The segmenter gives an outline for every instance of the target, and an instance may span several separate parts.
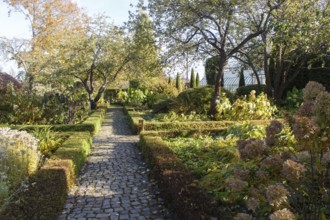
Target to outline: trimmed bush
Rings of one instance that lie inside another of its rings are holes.
[[[6,219],[10,220],[19,219],[27,220],[34,219],[46,219],[53,220],[57,219],[65,204],[68,191],[72,185],[74,185],[77,176],[82,166],[91,150],[92,142],[92,133],[96,133],[100,129],[105,110],[104,108],[91,114],[89,118],[83,123],[79,125],[74,125],[52,126],[51,129],[66,130],[64,131],[86,130],[83,132],[69,132],[70,136],[65,140],[61,146],[42,167],[42,168],[33,175],[30,178],[29,190],[18,194],[15,198],[16,202],[10,205],[0,213],[0,219]],[[28,130],[32,130],[37,126],[22,126],[21,129]]]
[[[76,124],[52,125],[8,125],[8,126],[12,128],[12,129],[23,130],[30,132],[35,130],[37,128],[50,128],[51,131],[64,132],[81,132],[88,131],[92,134],[94,135],[95,134],[100,130],[106,109],[106,107],[101,107],[96,111],[92,112],[86,120],[80,124]],[[6,125],[2,125],[5,127]]]
[[[36,219],[57,219],[62,210],[65,203],[68,190],[73,183],[70,177],[74,176],[72,173],[72,164],[70,161],[58,160],[49,160],[36,174],[30,177],[30,182],[34,184],[29,186],[29,190],[19,195],[19,202],[11,204],[4,212],[0,213],[0,219],[14,220],[19,219],[25,220]]]
[[[244,96],[244,95],[248,96],[251,92],[253,90],[257,91],[256,92],[256,95],[258,95],[262,92],[266,93],[267,92],[266,87],[266,85],[261,85],[259,86],[255,84],[256,85],[250,85],[244,86],[237,88],[236,93],[237,96]]]
[[[146,133],[148,132],[140,134],[140,145],[143,156],[151,168],[151,173],[157,180],[162,194],[171,206],[178,219],[208,219],[212,217],[221,217],[222,220],[225,215],[220,213],[218,206],[214,199],[206,192],[197,186],[191,174],[176,156],[166,145],[159,136],[159,133]]]
[[[70,160],[71,160],[74,165],[74,174],[78,174],[87,157],[90,152],[92,144],[92,138],[89,132],[77,132],[70,136],[62,145],[52,156],[51,159]]]

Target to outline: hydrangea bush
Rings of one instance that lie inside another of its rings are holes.
[[[25,188],[29,175],[33,174],[38,168],[41,157],[38,150],[38,140],[29,134],[25,131],[12,130],[8,128],[0,128],[0,177],[1,175],[0,184],[0,207],[1,207],[10,201],[11,196],[16,192]]]
[[[287,139],[283,140],[281,133],[285,130],[283,125],[277,121],[273,121],[266,130],[266,136],[265,141],[261,140],[253,139],[238,141],[238,147],[241,159],[244,164],[244,172],[248,171],[249,175],[238,176],[233,173],[230,175],[235,176],[235,191],[228,190],[229,194],[226,198],[232,199],[231,203],[243,203],[247,212],[238,212],[235,219],[252,219],[256,217],[267,216],[271,220],[294,219],[327,219],[330,214],[328,210],[330,209],[330,157],[330,143],[329,139],[330,129],[330,95],[321,84],[314,82],[309,82],[303,91],[304,97],[304,102],[299,109],[292,125],[294,136],[296,140],[289,144]],[[233,186],[233,181],[227,181],[227,189]],[[229,195],[231,194],[238,194],[237,189],[239,190],[239,196],[234,197]]]
[[[237,99],[232,105],[228,98],[223,94],[221,99],[217,106],[218,114],[217,112],[216,119],[219,120],[258,120],[271,119],[277,110],[277,108],[271,104],[266,95],[262,93],[256,96],[256,91],[252,90],[249,96],[241,99]]]

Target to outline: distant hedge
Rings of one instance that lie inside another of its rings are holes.
[[[244,86],[237,88],[236,92],[236,96],[244,96],[244,95],[248,96],[252,90],[255,90],[257,95],[261,93],[262,92],[266,93],[267,92],[266,85],[259,85],[261,86],[254,84],[256,85],[250,85]]]

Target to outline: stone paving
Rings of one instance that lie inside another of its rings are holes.
[[[166,219],[171,219],[170,214],[166,208],[157,188],[156,182],[148,178],[148,170],[142,160],[141,155],[137,148],[138,136],[132,134],[128,126],[128,122],[121,108],[110,108],[103,123],[101,130],[93,139],[93,145],[92,152],[88,158],[77,181],[77,186],[70,191],[67,200],[66,205],[59,219],[77,219],[81,220],[86,219]]]

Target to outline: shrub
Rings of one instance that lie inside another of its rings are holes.
[[[236,96],[246,96],[244,95],[248,96],[251,92],[252,90],[256,91],[256,95],[258,95],[263,92],[264,93],[266,93],[267,92],[266,85],[246,85],[248,86],[244,86],[237,88],[236,92]]]
[[[275,106],[272,106],[266,95],[262,93],[256,97],[256,93],[253,89],[248,97],[244,97],[241,99],[237,99],[231,106],[229,100],[225,96],[221,99],[219,104],[217,106],[218,110],[218,114],[216,115],[216,119],[219,120],[262,120],[271,119],[271,118],[277,110]]]
[[[30,175],[36,172],[40,164],[39,163],[41,157],[37,149],[38,145],[38,140],[24,131],[12,130],[8,128],[0,128],[0,173],[1,177],[0,182],[0,207],[8,203],[13,194],[17,193],[17,191],[23,190]]]
[[[298,89],[295,86],[292,90],[287,92],[287,95],[284,101],[284,104],[286,108],[291,109],[297,109],[302,104],[303,100],[303,91]]]
[[[45,157],[49,158],[51,154],[55,152],[59,146],[62,141],[62,138],[58,137],[57,133],[51,132],[51,127],[46,127],[44,128],[36,128],[33,133],[34,136],[39,140],[38,149]]]
[[[177,113],[181,113],[188,114],[193,111],[197,113],[198,114],[205,114],[209,111],[210,105],[210,103],[214,90],[212,87],[200,87],[202,88],[189,89],[183,92],[181,92],[175,100],[175,101],[172,106],[171,104],[170,110],[175,112]]]

